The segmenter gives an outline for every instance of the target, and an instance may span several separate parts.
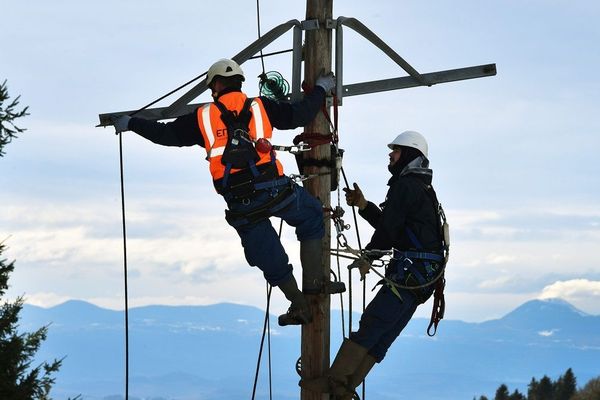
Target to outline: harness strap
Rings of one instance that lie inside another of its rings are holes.
[[[445,311],[445,298],[444,294],[445,282],[444,272],[443,269],[440,277],[435,284],[433,299],[432,311],[427,331],[428,336],[435,336],[439,322],[443,319]],[[444,235],[443,232],[439,215],[439,211],[440,205],[433,187],[429,185],[424,185],[426,193],[430,198],[438,214],[438,218],[436,218],[440,235]],[[415,245],[417,249],[421,249],[420,243],[412,231],[406,226],[406,231],[410,239]],[[423,253],[423,255],[431,254],[440,257],[440,261],[434,260],[431,261],[441,262],[445,269],[446,256],[442,256],[432,253]],[[444,242],[444,237],[442,236],[443,246],[447,252],[447,243]]]
[[[247,128],[252,116],[250,108],[254,99],[249,97],[247,97],[241,110],[237,115],[232,111],[226,108],[224,104],[217,100],[214,101],[214,103],[221,113],[221,118],[222,120],[228,128],[227,136],[235,134],[233,132],[229,132],[229,127],[236,122],[243,124]],[[227,186],[228,180],[232,167],[232,163],[226,163],[224,174],[222,180],[222,187],[224,190]],[[257,177],[259,174],[254,161],[250,160],[248,162],[248,166],[254,177]],[[242,140],[251,140],[251,138],[242,138]],[[273,158],[271,162],[274,162]]]
[[[293,202],[296,198],[295,192],[288,186],[270,201],[257,208],[244,213],[229,211],[231,210],[225,210],[225,217],[228,223],[234,228],[248,224],[257,222],[268,218],[275,213],[283,209]]]
[[[254,188],[257,190],[261,190],[268,189],[280,186],[286,184],[290,182],[290,178],[286,176],[285,176],[269,181],[265,182],[257,183],[254,184]]]
[[[444,261],[444,257],[440,254],[428,252],[410,251],[399,251],[394,249],[393,257],[396,258],[403,257],[411,259],[425,260],[430,261],[436,262],[440,262],[440,263]]]

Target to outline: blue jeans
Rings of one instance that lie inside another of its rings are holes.
[[[258,267],[262,272],[267,282],[275,287],[290,279],[292,275],[292,267],[278,235],[268,218],[259,221],[239,226],[234,226],[241,240],[247,262],[252,266]],[[291,182],[292,190],[290,196],[294,197],[289,205],[280,210],[275,211],[270,215],[282,219],[289,225],[295,228],[295,232],[298,240],[302,241],[322,238],[324,234],[323,212],[321,203],[303,188]],[[254,198],[244,202],[233,200],[227,202],[229,210],[238,213],[248,212],[259,208],[271,200],[274,194],[272,190],[265,190]]]
[[[399,335],[411,319],[419,304],[414,294],[410,290],[397,288],[403,300],[401,300],[384,284],[366,308],[361,318],[358,331],[350,333],[350,339],[356,343],[368,349],[369,354],[374,357],[377,362],[381,362],[393,342]]]

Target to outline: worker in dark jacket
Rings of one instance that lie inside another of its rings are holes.
[[[194,112],[180,117],[169,123],[162,123],[124,115],[113,120],[117,132],[131,130],[157,144],[169,146],[187,146],[198,145],[205,148],[215,189],[227,202],[226,219],[239,235],[248,263],[261,269],[267,282],[280,288],[291,304],[288,312],[279,318],[280,325],[301,324],[310,322],[312,318],[306,299],[299,289],[286,253],[269,220],[271,216],[279,217],[295,228],[297,237],[301,244],[301,264],[321,265],[322,251],[321,240],[324,234],[322,205],[319,201],[284,175],[283,168],[269,142],[273,129],[292,129],[307,125],[312,121],[323,104],[326,94],[333,89],[335,80],[332,73],[319,76],[313,90],[304,96],[303,100],[295,103],[279,102],[265,97],[249,98],[241,91],[244,73],[234,60],[222,59],[213,64],[207,72],[207,84],[215,101],[200,107]]]
[[[437,200],[431,184],[432,170],[428,168],[428,146],[423,136],[413,131],[405,131],[387,146],[391,149],[388,169],[392,173],[385,202],[379,207],[365,199],[358,185],[354,184],[354,189],[345,189],[347,205],[358,206],[359,213],[375,230],[364,254],[377,254],[368,250],[394,250],[393,257],[386,269],[383,284],[362,315],[358,331],[350,333],[350,338],[344,340],[328,373],[322,378],[302,380],[299,385],[307,389],[331,394],[337,399],[351,400],[355,389],[364,379],[375,363],[382,361],[388,349],[412,317],[417,307],[430,297],[434,289],[430,283],[439,278],[444,264],[443,246]],[[359,257],[350,267],[359,268],[362,280],[369,273],[371,263],[377,256]]]

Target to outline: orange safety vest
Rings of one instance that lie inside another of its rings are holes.
[[[209,103],[197,109],[198,123],[202,133],[209,163],[209,169],[214,181],[223,178],[226,166],[221,163],[221,158],[227,142],[227,129],[225,124],[222,120],[220,110],[213,103]],[[267,115],[261,100],[257,97],[252,101],[250,109],[252,116],[249,123],[249,136],[255,141],[260,138],[271,139],[273,128]],[[220,97],[219,100],[228,110],[240,112],[242,109],[247,97],[243,92],[231,92]],[[260,159],[256,162],[256,166],[271,162],[271,154],[258,152]],[[275,160],[279,175],[283,175],[283,167],[279,161]],[[232,168],[230,173],[235,173],[241,170]]]

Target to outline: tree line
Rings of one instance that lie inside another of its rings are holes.
[[[555,381],[545,375],[539,380],[532,378],[528,386],[526,394],[521,393],[517,388],[511,393],[507,385],[503,384],[498,387],[493,400],[600,400],[600,376],[593,379],[588,382],[580,389],[577,388],[577,380],[571,368],[570,368]],[[474,398],[473,400],[491,400],[482,394],[478,399]]]

